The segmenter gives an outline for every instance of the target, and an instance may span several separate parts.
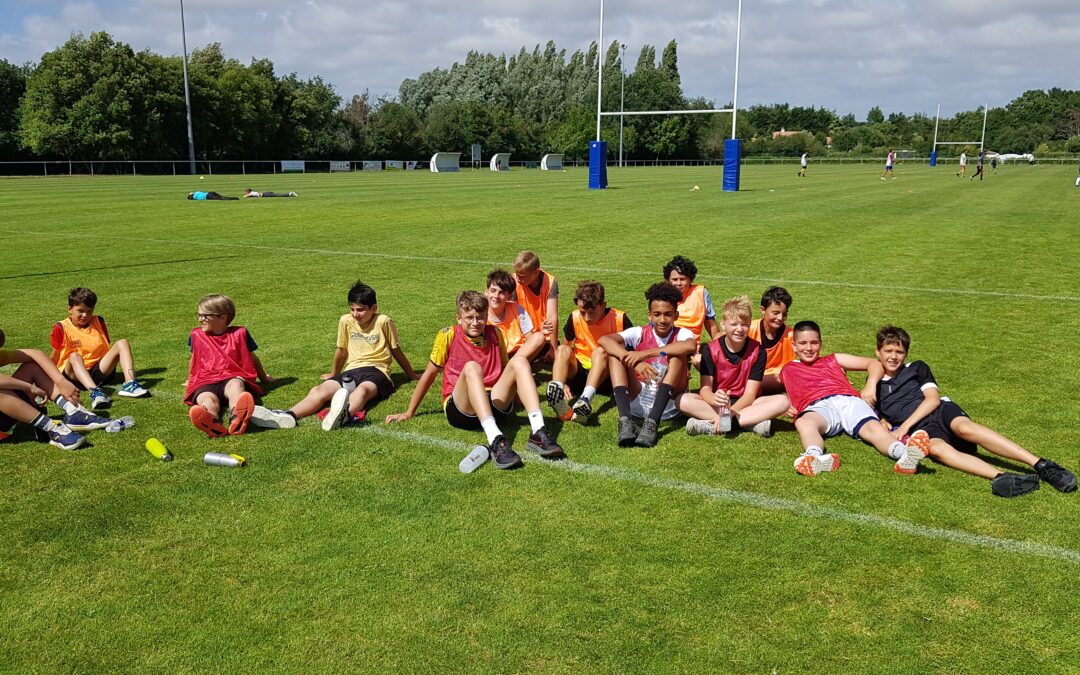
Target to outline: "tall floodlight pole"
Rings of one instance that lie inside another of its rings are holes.
[[[604,1],[600,0],[599,7],[599,33],[597,54],[598,66],[598,93],[597,100],[596,141],[601,140],[600,133],[601,113],[603,59],[603,29]]]
[[[196,174],[195,154],[192,123],[191,108],[188,77],[188,55],[186,45],[186,29],[184,15],[183,0],[180,0],[180,8],[182,32],[184,92],[185,97],[189,161],[190,165],[189,168],[192,175]]]
[[[985,143],[985,134],[987,122],[988,104],[984,104],[984,118],[982,127],[982,131],[980,145],[980,152],[983,152]]]
[[[621,169],[624,166],[623,155],[623,122],[625,83],[625,56],[626,44],[620,44],[620,49],[621,53],[620,58],[621,84],[620,97],[619,140],[619,165]]]
[[[734,89],[732,109],[732,125],[731,138],[736,139],[736,126],[738,103],[738,87],[739,69],[740,51],[741,29],[742,0],[738,1],[736,40],[735,69],[734,78]]]

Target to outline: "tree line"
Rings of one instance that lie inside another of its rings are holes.
[[[466,151],[477,142],[488,152],[512,152],[517,160],[559,151],[572,159],[583,159],[595,134],[598,59],[602,59],[604,110],[618,110],[621,94],[627,110],[683,110],[731,107],[701,98],[687,98],[682,91],[676,42],[672,39],[657,56],[655,47],[645,44],[633,65],[624,62],[618,41],[601,53],[596,43],[569,54],[552,42],[507,56],[471,51],[462,62],[402,81],[397,97],[374,99],[365,91],[345,100],[324,79],[277,74],[270,59],[253,59],[246,65],[225,55],[219,43],[194,50],[188,61],[196,154],[199,159],[415,159],[440,151]],[[14,65],[0,58],[0,159],[186,159],[187,137],[181,58],[134,50],[102,31],[86,37],[78,33],[34,64]],[[864,121],[828,109],[774,104],[739,109],[737,132],[747,155],[881,155],[888,147],[930,153],[935,121],[925,114],[884,113],[879,107],[870,108]],[[1056,89],[1027,91],[1004,107],[989,110],[987,147],[1003,152],[1080,152],[1080,91]],[[622,134],[627,159],[719,159],[731,127],[730,114],[625,117]],[[982,110],[970,110],[940,121],[940,140],[972,140],[981,136]],[[605,116],[601,135],[613,157],[618,153],[619,121]],[[773,138],[780,129],[804,133]],[[962,148],[953,146],[939,152],[958,154]]]

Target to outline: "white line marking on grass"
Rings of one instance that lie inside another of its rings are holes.
[[[1042,301],[1080,302],[1080,296],[1035,294],[971,289],[921,287],[841,282],[835,281],[788,279],[751,276],[700,274],[699,278],[708,279],[826,287],[907,292]],[[199,241],[129,236],[121,238],[131,241],[216,247],[223,247],[294,253],[363,257],[451,264],[466,264],[480,266],[509,266],[511,261],[498,261],[358,251]],[[548,269],[587,273],[617,275],[621,274],[648,277],[657,277],[658,273],[626,269],[616,269],[562,265],[544,265]],[[13,232],[1,232],[5,236],[54,236],[54,232]],[[98,235],[65,233],[65,237],[98,238]]]
[[[680,480],[653,476],[628,469],[577,462],[571,460],[551,461],[532,457],[530,452],[530,462],[565,471],[620,480],[662,489],[690,493],[716,501],[733,502],[763,509],[785,511],[801,516],[815,517],[891,530],[922,538],[941,540],[1005,552],[1051,559],[1080,564],[1080,551],[1067,548],[976,534],[964,531],[921,525],[898,519],[808,504],[794,500],[723,488]],[[397,430],[375,425],[366,425],[361,432],[460,451],[463,455],[472,448],[467,444],[416,433]]]

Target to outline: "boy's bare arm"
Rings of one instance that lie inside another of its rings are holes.
[[[940,404],[940,392],[935,388],[931,387],[923,390],[924,399],[908,418],[898,425],[896,429],[891,431],[892,435],[899,440],[902,437],[909,434],[914,424],[924,418],[936,409]]]
[[[651,356],[657,356],[661,351],[666,353],[670,357],[689,357],[698,351],[698,344],[696,339],[690,338],[691,339],[679,340],[671,343],[662,348],[647,351],[656,352]]]
[[[77,387],[64,377],[49,357],[39,350],[33,349],[14,349],[15,361],[23,363],[35,363],[52,381],[56,387],[59,394],[69,401],[78,405],[80,401],[80,393]]]
[[[746,384],[744,392],[735,402],[730,404],[732,412],[737,412],[751,405],[757,399],[761,386],[761,381],[749,380]]]
[[[407,420],[414,416],[420,404],[434,382],[439,373],[442,369],[429,361],[425,370],[421,375],[412,394],[406,412],[388,415],[385,419],[385,423],[389,423]]]
[[[322,375],[320,379],[327,380],[339,374],[347,359],[347,350],[336,346],[332,362],[332,368],[331,372]]]
[[[707,333],[710,337],[710,339],[715,339],[721,335],[721,331],[719,326],[713,318],[705,318],[704,327]]]
[[[7,375],[0,374],[0,389],[12,391],[19,391],[27,393],[36,398],[47,398],[47,393],[42,390],[33,383],[24,381]]]
[[[625,346],[622,336],[617,333],[606,335],[599,337],[598,343],[605,351],[609,355],[617,358],[621,360],[628,352]]]
[[[268,375],[259,357],[252,351],[251,358],[258,378],[262,383],[271,384],[277,381],[276,379]]]
[[[391,353],[402,370],[407,377],[412,380],[419,380],[421,376],[415,372],[408,358],[400,347],[391,348]]]

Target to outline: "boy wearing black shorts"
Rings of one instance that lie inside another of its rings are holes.
[[[322,421],[322,428],[326,431],[363,421],[368,407],[390,396],[396,390],[390,376],[391,359],[397,362],[407,377],[414,380],[419,379],[401,348],[395,323],[387,316],[378,312],[376,291],[359,280],[348,292],[349,313],[340,317],[331,372],[321,376],[323,382],[310,389],[307,396],[288,410],[279,410],[256,406],[252,415],[252,425],[271,428],[294,428],[297,420],[317,413],[329,402],[329,410]]]
[[[1003,497],[1016,497],[1038,489],[1040,478],[1062,492],[1074,492],[1078,488],[1075,475],[1052,461],[1038,457],[1017,444],[994,431],[972,421],[961,407],[940,395],[938,386],[928,365],[921,361],[905,363],[910,345],[910,336],[902,328],[887,325],[878,331],[876,338],[876,355],[884,370],[884,377],[876,383],[877,405],[893,436],[898,439],[917,431],[925,431],[930,437],[930,457],[945,465],[990,480],[993,493]],[[1002,471],[976,455],[978,445],[996,455],[1032,466],[1036,474],[1020,474]]]

